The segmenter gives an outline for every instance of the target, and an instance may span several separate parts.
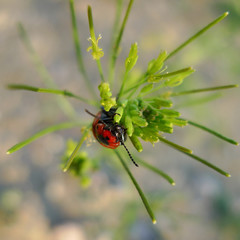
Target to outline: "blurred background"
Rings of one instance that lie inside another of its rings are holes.
[[[134,174],[152,205],[158,221],[156,225],[152,224],[138,195],[126,173],[108,149],[104,150],[97,142],[84,149],[93,157],[104,151],[98,158],[100,169],[91,175],[92,183],[88,188],[81,187],[77,179],[61,171],[60,164],[67,139],[71,138],[77,141],[81,133],[78,128],[53,133],[43,137],[24,148],[10,155],[6,155],[7,149],[43,128],[68,120],[55,102],[56,96],[22,91],[15,92],[7,90],[5,86],[10,83],[19,83],[43,87],[42,80],[20,39],[16,26],[19,21],[24,25],[35,48],[52,77],[60,89],[67,89],[85,97],[89,97],[77,68],[71,30],[71,22],[68,1],[62,0],[0,0],[0,73],[1,79],[0,100],[0,235],[2,240],[80,240],[91,239],[95,240],[126,239],[134,240],[205,239],[218,240],[229,239],[240,240],[240,176],[239,147],[229,144],[191,126],[181,129],[176,127],[173,135],[167,137],[171,140],[193,150],[195,154],[203,157],[231,174],[231,178],[224,177],[184,155],[160,143],[153,148],[150,144],[144,144],[144,151],[138,156],[163,170],[175,179],[176,187],[172,186],[158,176],[142,167],[138,169],[129,163]],[[161,49],[169,52],[201,28],[226,11],[231,12],[228,17],[171,59],[168,63],[169,70],[193,66],[197,72],[185,80],[182,89],[192,89],[239,83],[240,65],[240,5],[238,0],[205,0],[201,1],[179,0],[153,0],[149,1],[139,0],[134,3],[123,38],[120,58],[117,63],[120,72],[132,42],[139,42],[139,57],[137,68],[145,69],[149,60],[156,58]],[[214,129],[238,141],[240,132],[239,89],[231,89],[214,94],[207,93],[175,98],[175,104],[185,117]],[[84,50],[90,45],[87,40],[89,36],[86,8],[89,3],[92,7],[96,34],[102,34],[103,39],[99,42],[104,51],[103,66],[105,73],[108,66],[108,49],[115,12],[115,1],[105,0],[92,1],[76,0],[75,2],[79,29],[85,63],[91,80],[96,88],[100,81],[96,66],[90,54]],[[69,99],[82,121],[90,118],[83,109],[96,110],[73,99]],[[126,142],[131,152],[136,154],[130,143]],[[128,1],[124,1],[125,9]]]

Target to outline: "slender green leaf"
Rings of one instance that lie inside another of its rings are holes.
[[[170,184],[174,186],[175,185],[175,181],[167,174],[161,170],[144,161],[138,158],[137,159],[138,163],[152,171],[159,175],[169,182]]]
[[[17,23],[19,24],[17,25],[20,37],[30,56],[40,76],[41,76],[44,83],[48,88],[52,88],[56,89],[57,87],[45,66],[37,53],[34,48],[23,25],[21,23]],[[56,101],[61,110],[65,113],[65,115],[71,118],[75,116],[75,111],[70,103],[65,99],[61,98],[57,98]]]
[[[179,151],[189,156],[194,159],[211,168],[221,174],[227,177],[231,177],[232,176],[228,173],[224,171],[216,166],[201,158],[193,154],[192,155],[192,151],[184,148],[171,142],[166,140],[166,139],[160,137],[159,140],[174,148]]]
[[[116,10],[114,24],[113,24],[111,40],[110,46],[109,59],[109,73],[108,77],[110,85],[111,87],[114,79],[114,68],[111,67],[112,62],[111,61],[112,57],[114,53],[115,47],[115,43],[117,39],[118,35],[118,32],[120,28],[121,12],[122,14],[123,4],[123,0],[117,0]]]
[[[84,141],[85,141],[91,127],[91,125],[90,125],[87,127],[86,128],[81,137],[77,145],[71,155],[66,164],[63,168],[63,171],[66,172],[68,170],[72,163],[74,159],[74,158],[81,147]]]
[[[114,47],[113,52],[110,63],[110,70],[111,72],[109,82],[113,82],[112,81],[114,77],[114,72],[113,72],[115,68],[116,60],[119,52],[119,48],[123,33],[129,16],[134,0],[130,0],[124,17],[120,30],[118,34],[118,38],[117,36],[116,41],[114,44]]]
[[[115,152],[117,156],[122,164],[124,168],[128,174],[133,183],[137,190],[140,196],[147,211],[154,225],[155,223],[156,225],[156,220],[153,212],[147,200],[147,199],[144,194],[136,180],[132,174],[130,170],[123,159],[120,154],[116,149]]]
[[[174,92],[169,95],[173,97],[175,96],[186,95],[186,94],[199,93],[206,92],[210,91],[223,90],[231,88],[235,88],[239,86],[237,85],[224,85],[226,86],[222,86],[207,88],[197,89],[184,91],[180,92]]]
[[[96,39],[93,22],[92,11],[91,7],[89,5],[88,8],[88,16],[89,26],[90,36],[89,40],[92,42],[92,46],[87,49],[87,51],[92,50],[92,55],[93,57],[96,61],[99,72],[101,79],[102,82],[106,82],[105,81],[104,77],[101,63],[100,58],[103,57],[104,53],[100,47],[98,46],[98,42],[101,38],[101,35]]]
[[[80,41],[78,34],[77,22],[75,12],[74,0],[69,0],[70,12],[71,13],[72,29],[73,38],[75,49],[78,66],[78,68],[80,72],[84,78],[85,83],[89,91],[96,100],[97,98],[97,96],[93,86],[92,85],[87,75],[83,60],[82,56],[82,52],[81,48]]]
[[[176,149],[182,152],[185,152],[191,154],[193,151],[184,147],[174,143],[164,138],[159,136],[159,140]]]
[[[231,177],[232,176],[228,173],[224,171],[216,166],[201,158],[193,154],[188,153],[184,152],[183,153],[198,161],[211,168],[221,174],[227,177]]]
[[[7,85],[7,87],[12,90],[25,90],[44,93],[49,93],[53,94],[66,96],[75,98],[89,104],[96,105],[94,102],[77,95],[74,94],[69,91],[65,90],[52,89],[40,88],[28,85],[18,84],[11,84]]]
[[[70,128],[76,127],[79,126],[83,126],[84,124],[85,123],[77,122],[64,122],[66,123],[62,123],[51,126],[40,131],[33,135],[27,139],[17,144],[10,148],[7,152],[7,154],[10,154],[18,150],[36,140],[44,135],[48,134],[49,133],[65,129]]]
[[[207,25],[195,34],[187,40],[184,42],[178,47],[174,50],[167,56],[166,60],[168,59],[177,53],[185,47],[190,43],[201,35],[209,29],[215,25],[219,22],[223,20],[223,19],[230,13],[226,12],[225,13],[221,15],[221,16],[217,18],[213,21]]]
[[[213,135],[214,135],[219,138],[225,141],[235,145],[239,145],[239,143],[234,140],[227,137],[209,128],[204,126],[192,121],[180,118],[182,120],[186,120],[189,124],[201,129]]]

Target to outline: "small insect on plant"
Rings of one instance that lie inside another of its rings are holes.
[[[100,94],[100,100],[94,88],[89,79],[82,55],[77,26],[74,4],[74,0],[69,0],[71,15],[74,42],[79,70],[92,98],[87,99],[66,90],[59,90],[49,75],[33,47],[29,38],[22,24],[18,25],[20,36],[34,61],[37,69],[45,80],[46,88],[41,88],[33,86],[18,84],[7,85],[9,89],[34,91],[55,94],[75,98],[96,108],[96,112],[85,110],[90,116],[88,125],[75,118],[70,104],[66,98],[60,98],[57,102],[62,109],[69,117],[70,121],[54,125],[40,131],[29,138],[11,147],[6,153],[10,154],[16,151],[42,136],[48,133],[64,129],[82,126],[82,134],[78,143],[68,142],[66,152],[63,159],[62,168],[64,172],[69,171],[82,179],[83,184],[89,184],[89,172],[96,167],[88,156],[86,152],[79,151],[83,144],[88,138],[91,128],[94,137],[103,147],[110,148],[120,161],[137,190],[153,223],[157,222],[147,199],[125,161],[120,146],[124,147],[134,165],[144,167],[158,174],[174,186],[174,181],[168,174],[131,154],[125,142],[128,137],[135,148],[138,152],[143,151],[142,141],[149,142],[154,145],[158,142],[164,143],[225,176],[230,177],[230,174],[198,156],[193,154],[191,150],[166,139],[165,133],[172,134],[175,126],[183,127],[188,124],[201,129],[231,144],[238,145],[238,142],[200,124],[181,117],[179,111],[174,108],[172,99],[180,96],[204,92],[215,91],[238,87],[237,85],[216,86],[198,89],[190,89],[186,91],[175,91],[180,84],[195,71],[192,67],[186,67],[168,73],[166,62],[194,40],[226,17],[228,13],[227,11],[211,22],[171,52],[161,50],[156,58],[151,60],[141,74],[136,77],[132,71],[138,60],[138,46],[136,42],[132,44],[128,55],[125,61],[125,68],[122,75],[116,74],[116,61],[119,54],[120,45],[124,31],[134,0],[130,0],[126,9],[122,23],[120,17],[123,9],[122,0],[116,1],[117,7],[116,18],[113,29],[112,40],[110,45],[108,77],[105,76],[101,63],[101,59],[104,55],[104,51],[99,45],[100,35],[96,38],[94,27],[91,6],[87,8],[90,34],[90,45],[87,51],[91,51],[92,56],[97,65],[101,81],[98,87]],[[112,97],[112,90],[116,84],[116,76],[122,76],[119,90],[116,97]]]

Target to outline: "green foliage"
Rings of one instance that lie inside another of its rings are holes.
[[[142,143],[144,141],[154,144],[160,141],[198,161],[225,176],[230,177],[230,174],[224,171],[205,160],[193,154],[191,150],[170,141],[165,138],[165,133],[172,134],[175,126],[183,127],[189,124],[208,132],[232,144],[239,145],[236,141],[226,137],[219,133],[197,123],[180,118],[180,111],[174,109],[172,98],[177,96],[202,92],[220,90],[229,88],[238,87],[237,85],[229,85],[209,88],[189,90],[183,92],[175,91],[175,88],[182,84],[185,78],[189,76],[195,71],[192,67],[188,67],[170,72],[167,72],[166,61],[177,53],[190,43],[227,16],[227,12],[223,14],[210,23],[184,42],[169,54],[164,50],[159,53],[156,59],[152,59],[139,77],[133,80],[130,73],[134,68],[138,59],[138,47],[137,43],[132,44],[128,55],[125,61],[125,68],[119,90],[116,97],[112,97],[112,93],[111,88],[113,88],[116,62],[122,37],[134,0],[130,0],[123,19],[122,24],[120,24],[121,7],[118,5],[117,10],[114,33],[110,50],[109,79],[105,79],[100,59],[104,56],[104,50],[98,46],[101,35],[96,38],[93,22],[92,9],[88,5],[88,16],[90,36],[88,40],[92,44],[87,48],[87,52],[91,50],[92,57],[96,61],[99,72],[101,83],[98,88],[100,93],[100,105],[95,92],[95,87],[91,83],[84,65],[78,32],[74,6],[74,0],[69,0],[72,23],[73,38],[75,47],[78,66],[79,70],[82,75],[86,85],[93,98],[91,100],[83,98],[67,90],[59,90],[48,73],[34,49],[22,24],[18,25],[20,35],[39,72],[42,77],[47,88],[41,88],[20,84],[12,84],[7,87],[10,89],[49,93],[68,97],[72,97],[89,104],[96,106],[102,105],[107,112],[113,107],[117,110],[113,120],[120,125],[127,129],[127,135],[138,152],[144,151]],[[9,154],[16,151],[42,136],[48,133],[76,126],[82,125],[86,126],[78,143],[71,140],[67,141],[67,147],[63,157],[61,166],[64,172],[69,170],[70,174],[80,178],[81,185],[87,187],[90,183],[90,173],[98,168],[98,162],[89,158],[86,151],[78,152],[88,138],[91,126],[91,122],[87,124],[73,121],[55,125],[42,130],[31,137],[15,145],[6,152]],[[143,203],[154,224],[156,222],[153,212],[142,190],[120,154],[116,149],[115,153],[136,188]],[[174,180],[161,170],[140,159],[139,162],[142,166],[156,173],[175,186]],[[69,118],[73,118],[75,114],[74,110],[68,102],[64,99],[57,99],[58,104]]]
[[[69,173],[76,177],[80,177],[80,182],[83,187],[88,187],[91,182],[91,175],[90,177],[91,172],[97,169],[98,169],[98,163],[92,159],[89,158],[87,152],[83,151],[79,151],[75,156],[71,165],[68,170],[69,170]],[[71,139],[67,141],[66,145],[66,149],[62,159],[61,167],[63,170],[68,160],[75,148],[77,144],[76,142]]]
[[[116,105],[116,100],[115,98],[111,98],[112,94],[110,90],[109,84],[107,83],[101,83],[98,88],[99,88],[101,100],[100,102],[102,106],[103,106],[106,111],[109,111],[112,107]]]

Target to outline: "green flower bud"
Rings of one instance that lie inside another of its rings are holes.
[[[124,121],[126,129],[127,127],[127,132],[128,136],[132,136],[134,130],[132,122],[132,119],[127,115],[126,114]]]
[[[164,60],[165,60],[167,56],[167,52],[166,51],[162,51],[159,55],[157,59],[154,59],[150,61],[148,65],[147,74],[150,75],[155,73],[161,70],[162,66],[163,68]]]
[[[105,83],[101,83],[98,88],[99,88],[100,93],[100,97],[102,98],[100,102],[101,102],[101,104],[107,112],[108,111],[112,108],[112,107],[116,105],[116,100],[115,98],[111,98],[112,94],[110,90],[109,84],[104,82]]]
[[[124,107],[119,106],[121,107],[118,107],[115,113],[114,120],[116,123],[119,123],[122,117],[124,109],[122,108]]]
[[[170,109],[162,109],[158,111],[164,115],[168,116],[169,117],[179,117],[180,115],[180,113],[174,110]]]
[[[135,124],[139,126],[146,127],[148,124],[149,123],[145,120],[147,119],[141,118],[143,117],[134,116],[133,115],[132,120]]]
[[[98,60],[104,56],[104,51],[103,53],[102,47],[101,49],[98,45],[98,42],[102,37],[100,34],[97,39],[98,40],[96,40],[91,37],[87,40],[93,44],[87,48],[87,52],[88,51],[92,50],[92,53],[91,53],[94,60]]]
[[[134,146],[138,152],[142,152],[143,148],[141,143],[136,135],[133,134],[130,138],[131,141]]]
[[[126,60],[125,63],[126,72],[128,72],[133,68],[136,63],[138,58],[137,43],[135,43],[131,45],[131,49],[130,50],[129,55]]]

